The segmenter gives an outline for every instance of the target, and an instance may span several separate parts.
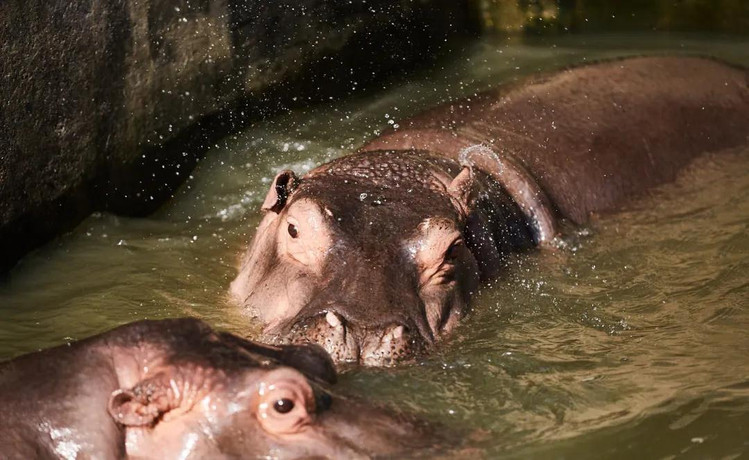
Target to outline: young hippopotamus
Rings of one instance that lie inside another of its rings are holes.
[[[509,252],[554,242],[561,220],[583,225],[590,213],[612,210],[629,198],[656,185],[674,179],[678,171],[698,154],[745,145],[749,134],[749,95],[747,71],[705,58],[649,57],[628,59],[576,68],[491,91],[428,111],[365,145],[359,152],[318,167],[301,178],[286,170],[276,176],[261,208],[266,213],[230,287],[235,297],[266,324],[266,335],[287,341],[319,343],[338,361],[383,365],[428,348],[450,331],[464,314],[480,281],[494,278]]]
[[[0,458],[9,459],[56,458],[152,458],[156,459],[279,458],[362,458],[380,454],[392,455],[411,448],[429,447],[433,439],[429,425],[326,392],[321,385],[335,380],[335,371],[328,355],[317,346],[264,346],[227,333],[216,332],[197,319],[134,322],[86,340],[19,357],[0,365]]]

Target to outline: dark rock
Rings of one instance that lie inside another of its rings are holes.
[[[139,216],[152,211],[167,199],[204,152],[210,140],[237,129],[264,113],[271,113],[294,98],[308,101],[322,95],[341,95],[338,89],[382,78],[425,56],[432,56],[446,36],[467,29],[465,2],[446,0],[372,0],[368,1],[308,0],[282,1],[254,0],[95,0],[86,3],[60,0],[6,0],[0,3],[0,262],[0,272],[12,266],[26,251],[73,227],[95,209]]]

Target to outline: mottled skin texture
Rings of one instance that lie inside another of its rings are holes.
[[[359,152],[319,167],[300,179],[287,170],[277,176],[262,208],[267,212],[232,284],[232,293],[265,323],[267,335],[287,341],[312,341],[321,344],[338,361],[383,365],[431,346],[465,314],[471,296],[480,280],[495,277],[508,251],[521,250],[535,244],[547,245],[558,235],[560,218],[582,225],[592,212],[610,211],[648,188],[674,179],[679,170],[698,154],[745,145],[749,134],[749,93],[746,70],[701,58],[656,57],[628,59],[572,69],[501,88],[425,112],[362,147]]]
[[[335,380],[335,371],[329,357],[317,346],[265,346],[229,334],[216,332],[196,319],[135,322],[89,339],[17,358],[0,365],[0,457],[7,459],[62,458],[268,458],[360,458],[378,454],[390,455],[412,448],[430,447],[435,432],[422,422],[329,393],[322,386]]]

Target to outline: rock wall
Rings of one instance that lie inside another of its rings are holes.
[[[447,0],[292,0],[5,0],[0,3],[0,241],[0,272],[8,269],[27,251],[71,228],[96,209],[138,216],[152,211],[170,195],[204,152],[207,143],[293,100],[313,100],[324,95],[337,95],[355,82],[360,86],[408,67],[426,56],[433,56],[446,37],[471,30],[466,2]]]

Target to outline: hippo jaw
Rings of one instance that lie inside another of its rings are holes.
[[[463,248],[459,251],[466,260],[459,270],[453,265],[435,270],[424,270],[425,275],[421,281],[407,282],[407,276],[397,274],[404,284],[399,286],[395,281],[382,283],[393,288],[384,293],[366,286],[348,284],[344,292],[353,293],[352,297],[368,299],[390,308],[374,308],[366,303],[347,303],[339,300],[341,289],[336,289],[343,283],[333,282],[329,288],[317,294],[316,301],[310,302],[294,317],[278,326],[272,326],[266,329],[264,339],[285,343],[306,344],[311,343],[319,345],[330,355],[334,362],[372,366],[391,366],[417,357],[435,345],[443,336],[451,331],[468,308],[470,294],[478,282],[475,264],[471,264],[468,250]],[[454,279],[455,274],[446,271],[463,273],[462,278]],[[357,294],[359,290],[365,290],[365,294]]]
[[[341,363],[361,364],[372,366],[388,366],[418,354],[433,343],[431,334],[424,337],[418,333],[414,334],[402,324],[395,323],[384,326],[361,326],[347,320],[330,309],[306,320],[293,323],[289,331],[282,335],[276,334],[273,338],[299,344],[313,343],[320,346],[330,355],[334,362]]]

